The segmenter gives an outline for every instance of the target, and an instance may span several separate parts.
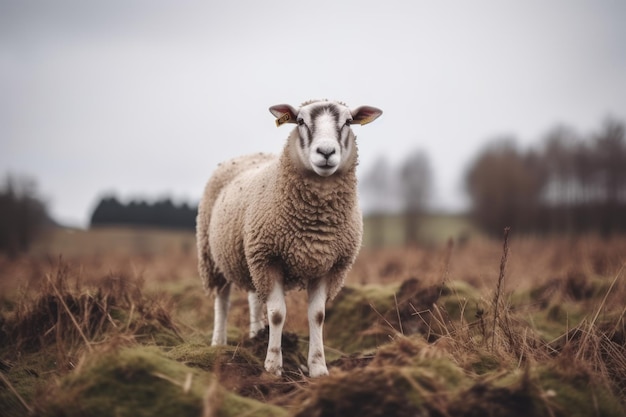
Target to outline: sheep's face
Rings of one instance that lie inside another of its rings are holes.
[[[353,119],[348,108],[334,103],[318,102],[302,107],[297,115],[296,121],[298,125],[299,141],[299,154],[304,165],[320,176],[326,177],[335,173],[353,150],[354,146],[354,135],[350,126]]]
[[[352,160],[355,150],[355,136],[351,128],[351,124],[367,124],[382,114],[381,110],[367,106],[363,106],[353,110],[339,102],[323,101],[314,102],[306,103],[298,110],[288,105],[279,105],[271,107],[270,111],[277,117],[277,126],[286,123],[296,123],[298,136],[297,153],[303,166],[320,176],[327,177],[332,175]]]

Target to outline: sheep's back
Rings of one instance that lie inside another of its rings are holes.
[[[223,188],[229,184],[237,177],[246,171],[253,170],[264,164],[277,158],[275,155],[264,153],[258,153],[256,154],[248,155],[235,158],[223,163],[219,164],[217,168],[212,175],[208,183],[204,196],[204,203],[212,207],[217,197]]]
[[[215,256],[225,252],[215,245],[223,246],[233,242],[236,236],[235,224],[241,222],[229,206],[246,204],[238,198],[225,199],[225,191],[236,182],[248,173],[254,171],[276,159],[274,155],[262,153],[243,156],[221,163],[213,173],[206,186],[198,210],[197,229],[198,255],[204,267],[200,267],[200,273],[206,289],[210,289],[222,286],[224,282],[219,260]],[[221,210],[224,214],[217,216],[215,210]],[[216,205],[219,200],[229,200]]]
[[[243,211],[249,203],[249,189],[253,188],[251,179],[256,178],[259,171],[278,159],[275,155],[259,153],[236,158],[220,164],[213,174],[207,185],[199,210],[205,222],[203,226],[206,231],[207,250],[213,265],[214,274],[226,273],[228,280],[234,280],[242,287],[251,289],[246,272],[245,261],[243,253],[242,234]]]

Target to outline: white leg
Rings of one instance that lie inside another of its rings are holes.
[[[309,342],[308,365],[310,377],[316,377],[329,374],[326,365],[323,341],[323,326],[325,315],[325,305],[327,297],[327,289],[325,281],[321,280],[316,286],[310,286],[308,289],[308,311],[309,333]]]
[[[269,372],[280,376],[282,372],[282,367],[283,363],[282,359],[281,342],[283,326],[285,321],[286,313],[286,308],[283,285],[280,279],[275,278],[273,288],[267,300],[267,313],[270,330],[268,348],[265,363],[265,369]]]
[[[250,338],[253,338],[260,330],[264,328],[264,321],[262,315],[262,311],[263,303],[260,301],[256,292],[250,291],[248,294],[248,298],[250,313]]]
[[[211,346],[222,345],[227,345],[227,340],[226,329],[228,312],[230,303],[229,301],[231,286],[231,284],[227,284],[216,294],[214,306],[214,326]]]

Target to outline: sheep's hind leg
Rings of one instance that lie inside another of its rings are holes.
[[[267,300],[267,314],[269,322],[269,328],[270,330],[267,354],[265,361],[265,370],[278,376],[282,375],[283,358],[282,360],[281,342],[283,326],[285,321],[286,313],[286,308],[283,285],[281,279],[275,279],[272,289]]]
[[[231,288],[231,284],[227,283],[225,286],[218,290],[215,298],[214,309],[214,326],[211,346],[222,345],[227,345],[227,336],[226,331],[227,319],[230,301],[229,302]]]
[[[308,311],[309,333],[309,348],[308,359],[309,377],[315,377],[328,375],[325,357],[323,341],[323,326],[325,315],[325,305],[327,297],[327,287],[325,281],[323,280],[316,284],[309,285],[308,290]]]
[[[264,328],[264,321],[262,316],[262,312],[263,304],[259,298],[257,293],[251,290],[248,294],[248,300],[250,312],[250,338],[255,337],[260,330]]]

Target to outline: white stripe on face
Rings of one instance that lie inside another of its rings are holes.
[[[338,136],[336,118],[331,114],[324,112],[314,122],[314,134],[309,153],[310,161],[314,171],[319,175],[324,176],[328,176],[333,174],[339,166],[341,159],[342,150],[339,143],[340,138]]]

